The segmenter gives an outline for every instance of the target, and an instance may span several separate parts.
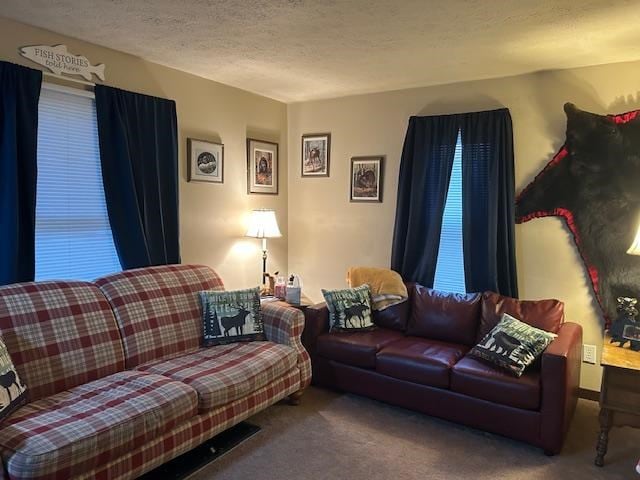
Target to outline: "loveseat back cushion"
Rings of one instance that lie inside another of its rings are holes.
[[[101,278],[95,281],[111,304],[122,336],[127,368],[133,368],[140,364],[181,353],[195,351],[202,344],[203,332],[201,308],[198,292],[206,290],[223,290],[223,283],[214,271],[207,266],[195,265],[166,265],[129,270]]]
[[[504,312],[527,324],[539,329],[556,334],[564,320],[564,303],[556,299],[536,300],[521,300],[500,295],[493,292],[484,292],[482,295],[480,323],[476,338],[478,342],[499,323]]]
[[[481,295],[476,293],[465,294],[449,293],[435,290],[416,284],[410,296],[412,301],[411,314],[407,330],[407,335],[415,336],[470,346],[475,345],[480,313]]]
[[[387,307],[382,310],[373,310],[373,321],[377,326],[398,331],[405,332],[410,314],[410,300],[408,299],[400,303]]]
[[[22,382],[27,388],[28,401],[34,401],[123,370],[125,365],[123,348],[118,328],[108,301],[96,286],[88,282],[49,281],[15,284],[0,288],[0,332]]]

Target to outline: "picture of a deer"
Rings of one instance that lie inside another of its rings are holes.
[[[18,382],[15,372],[11,370],[0,376],[0,387],[3,387],[7,392],[9,400],[9,404],[12,400],[11,392],[10,388],[14,385],[20,390],[23,388]]]
[[[369,306],[364,301],[356,303],[355,302],[344,310],[345,318],[345,327],[348,322],[352,327],[355,327],[353,320],[354,317],[359,320],[359,327],[362,328],[366,326],[365,323],[364,312],[369,310]]]
[[[234,305],[233,307],[237,309],[239,313],[235,314],[237,315],[220,317],[220,322],[224,330],[224,336],[229,336],[230,329],[235,328],[237,335],[243,335],[243,330],[247,315],[251,312],[241,305]]]

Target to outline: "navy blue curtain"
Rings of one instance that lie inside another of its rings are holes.
[[[459,128],[457,115],[442,115],[444,116],[410,117],[401,159],[391,262],[391,267],[402,275],[404,281],[413,281],[429,287],[433,286],[440,239],[443,212],[447,194]]]
[[[515,233],[514,160],[512,122],[508,108],[460,115],[462,146],[463,192],[463,242],[466,290],[472,292],[491,290],[512,297],[518,297],[515,251]]]
[[[174,101],[129,92],[97,84],[95,91],[100,152],[107,209],[116,247],[122,267],[128,269],[154,265],[180,263],[178,209],[178,153],[176,107]]]
[[[35,271],[35,204],[36,200],[38,107],[42,78],[42,72],[6,62],[0,61],[0,285],[33,280]]]

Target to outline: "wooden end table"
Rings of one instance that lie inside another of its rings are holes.
[[[628,347],[622,348],[610,343],[610,337],[607,333],[604,338],[602,350],[601,364],[604,368],[600,398],[600,412],[599,416],[600,430],[597,442],[595,465],[602,467],[604,463],[604,457],[607,451],[609,430],[614,426],[628,426],[640,429],[640,352],[632,351]]]

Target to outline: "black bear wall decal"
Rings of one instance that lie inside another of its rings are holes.
[[[638,297],[640,293],[640,257],[625,254],[633,240],[640,218],[640,110],[617,115],[599,115],[579,110],[571,102],[563,106],[568,119],[565,144],[545,167],[519,195],[516,201],[516,223],[522,223],[538,217],[557,216],[564,218],[580,254],[591,282],[598,303],[603,313],[606,327],[616,316],[616,297]]]

